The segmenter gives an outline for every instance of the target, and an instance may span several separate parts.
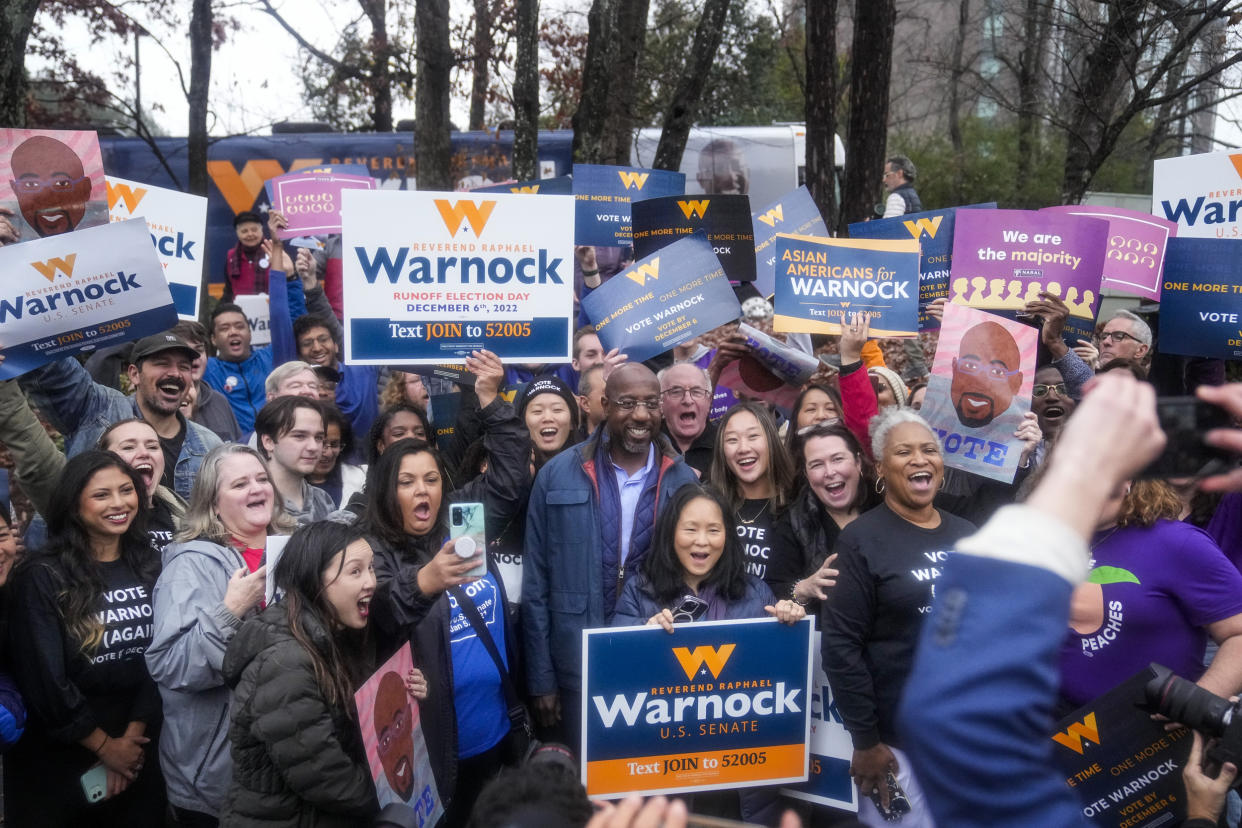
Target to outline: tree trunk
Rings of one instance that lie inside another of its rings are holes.
[[[1018,87],[1019,102],[1017,117],[1017,153],[1014,182],[1016,206],[1032,209],[1040,205],[1030,203],[1029,186],[1035,166],[1041,151],[1040,129],[1041,115],[1038,108],[1044,97],[1042,78],[1053,3],[1048,0],[1026,0],[1024,19],[1024,47],[1019,56]]]
[[[632,147],[635,117],[634,110],[638,70],[645,44],[649,6],[649,0],[627,0],[618,7],[613,40],[614,55],[608,99],[607,121],[610,127],[604,138],[605,163],[629,166]]]
[[[39,0],[8,0],[0,14],[0,123],[10,127],[24,127],[26,123],[26,113],[28,90],[28,80],[25,69],[26,45],[39,4]]]
[[[517,21],[516,30],[517,48],[513,94],[515,123],[513,151],[513,177],[519,181],[534,179],[538,176],[537,147],[538,137],[539,91],[538,54],[539,42],[539,0],[516,0]]]
[[[679,170],[690,130],[694,122],[704,89],[723,35],[723,31],[731,0],[704,0],[702,15],[697,26],[689,57],[665,114],[661,135],[653,164],[654,169]]]
[[[371,45],[373,64],[367,83],[372,95],[372,118],[373,130],[377,132],[391,132],[393,128],[392,111],[393,101],[392,97],[391,52],[386,23],[386,0],[361,0],[363,10],[372,28]]]
[[[964,141],[961,128],[961,90],[966,69],[964,58],[965,42],[970,30],[970,0],[960,0],[958,11],[958,24],[953,47],[952,63],[950,71],[949,84],[948,126],[953,158],[951,176],[951,200],[954,205],[961,205],[965,199],[965,169],[966,163]]]
[[[806,183],[829,229],[836,226],[837,203],[835,159],[836,103],[837,92],[836,37],[837,0],[808,3],[806,10],[805,78],[806,138]]]
[[[840,225],[874,216],[874,209],[885,165],[890,78],[896,14],[894,0],[856,0],[852,49],[853,56],[849,106],[849,127],[846,141],[847,159]]]
[[[577,163],[602,163],[605,152],[605,141],[608,134],[607,114],[614,49],[612,43],[615,15],[615,0],[593,0],[588,16],[588,38],[582,73],[582,83],[579,104],[571,119],[573,161]]]
[[[415,8],[416,45],[419,66],[416,85],[414,144],[418,190],[453,190],[451,159],[450,77],[453,64],[453,56],[449,36],[449,0],[417,0]]]
[[[1119,0],[1108,7],[1108,21],[1086,60],[1085,74],[1077,88],[1071,90],[1072,111],[1066,134],[1067,143],[1063,173],[1062,204],[1079,204],[1096,171],[1111,152],[1115,139],[1106,142],[1116,104],[1116,85],[1119,78],[1132,76],[1138,54],[1135,46],[1140,18],[1146,5],[1145,0]]]
[[[493,16],[491,6],[492,0],[474,0],[474,56],[468,130],[478,130],[485,129],[487,93],[490,81],[490,64],[494,43],[492,33]]]
[[[187,155],[189,174],[189,192],[206,197],[208,193],[208,176],[207,169],[208,139],[207,116],[213,53],[213,15],[212,0],[193,0],[189,29],[190,49],[191,54],[188,104]]]

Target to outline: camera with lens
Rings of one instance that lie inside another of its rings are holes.
[[[1234,703],[1174,674],[1169,668],[1151,662],[1149,666],[1150,677],[1145,686],[1148,710],[1200,732],[1208,739],[1215,739],[1215,743],[1208,746],[1204,762],[1218,768],[1228,761],[1242,768],[1242,702]]]

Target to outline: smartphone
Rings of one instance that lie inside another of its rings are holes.
[[[107,798],[107,771],[103,764],[99,762],[81,775],[80,782],[88,803],[95,804]]]
[[[687,594],[671,609],[674,623],[691,622],[697,621],[704,616],[708,608],[707,602],[694,595]]]
[[[869,795],[877,809],[886,822],[899,822],[912,809],[909,801],[891,770],[887,775],[886,780],[889,796],[889,805],[887,809],[883,806],[879,792],[874,792]]]
[[[487,574],[486,555],[486,543],[484,505],[478,502],[454,503],[450,507],[450,537],[456,541],[455,548],[459,556],[463,558],[478,557],[477,565],[466,573],[469,577],[482,577]]]
[[[1157,413],[1161,427],[1167,438],[1167,444],[1161,455],[1139,475],[1144,478],[1196,478],[1223,471],[1233,462],[1230,452],[1210,446],[1202,438],[1210,429],[1230,427],[1230,417],[1222,408],[1190,396],[1158,398]]]

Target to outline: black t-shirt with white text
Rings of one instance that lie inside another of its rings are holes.
[[[746,572],[762,579],[766,578],[771,552],[773,519],[772,510],[768,499],[745,499],[734,515],[736,521],[735,530],[743,548]]]

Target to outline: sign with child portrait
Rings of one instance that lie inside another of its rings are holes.
[[[443,814],[443,807],[436,786],[420,722],[419,706],[408,694],[405,678],[413,668],[411,648],[407,641],[354,695],[366,754],[381,808],[391,803],[405,804],[416,812],[419,828],[435,825]]]
[[[939,341],[921,414],[944,442],[944,465],[1010,484],[1017,470],[1024,444],[1014,435],[1030,407],[1039,333],[1035,328],[986,312],[951,304],[946,305]]]

